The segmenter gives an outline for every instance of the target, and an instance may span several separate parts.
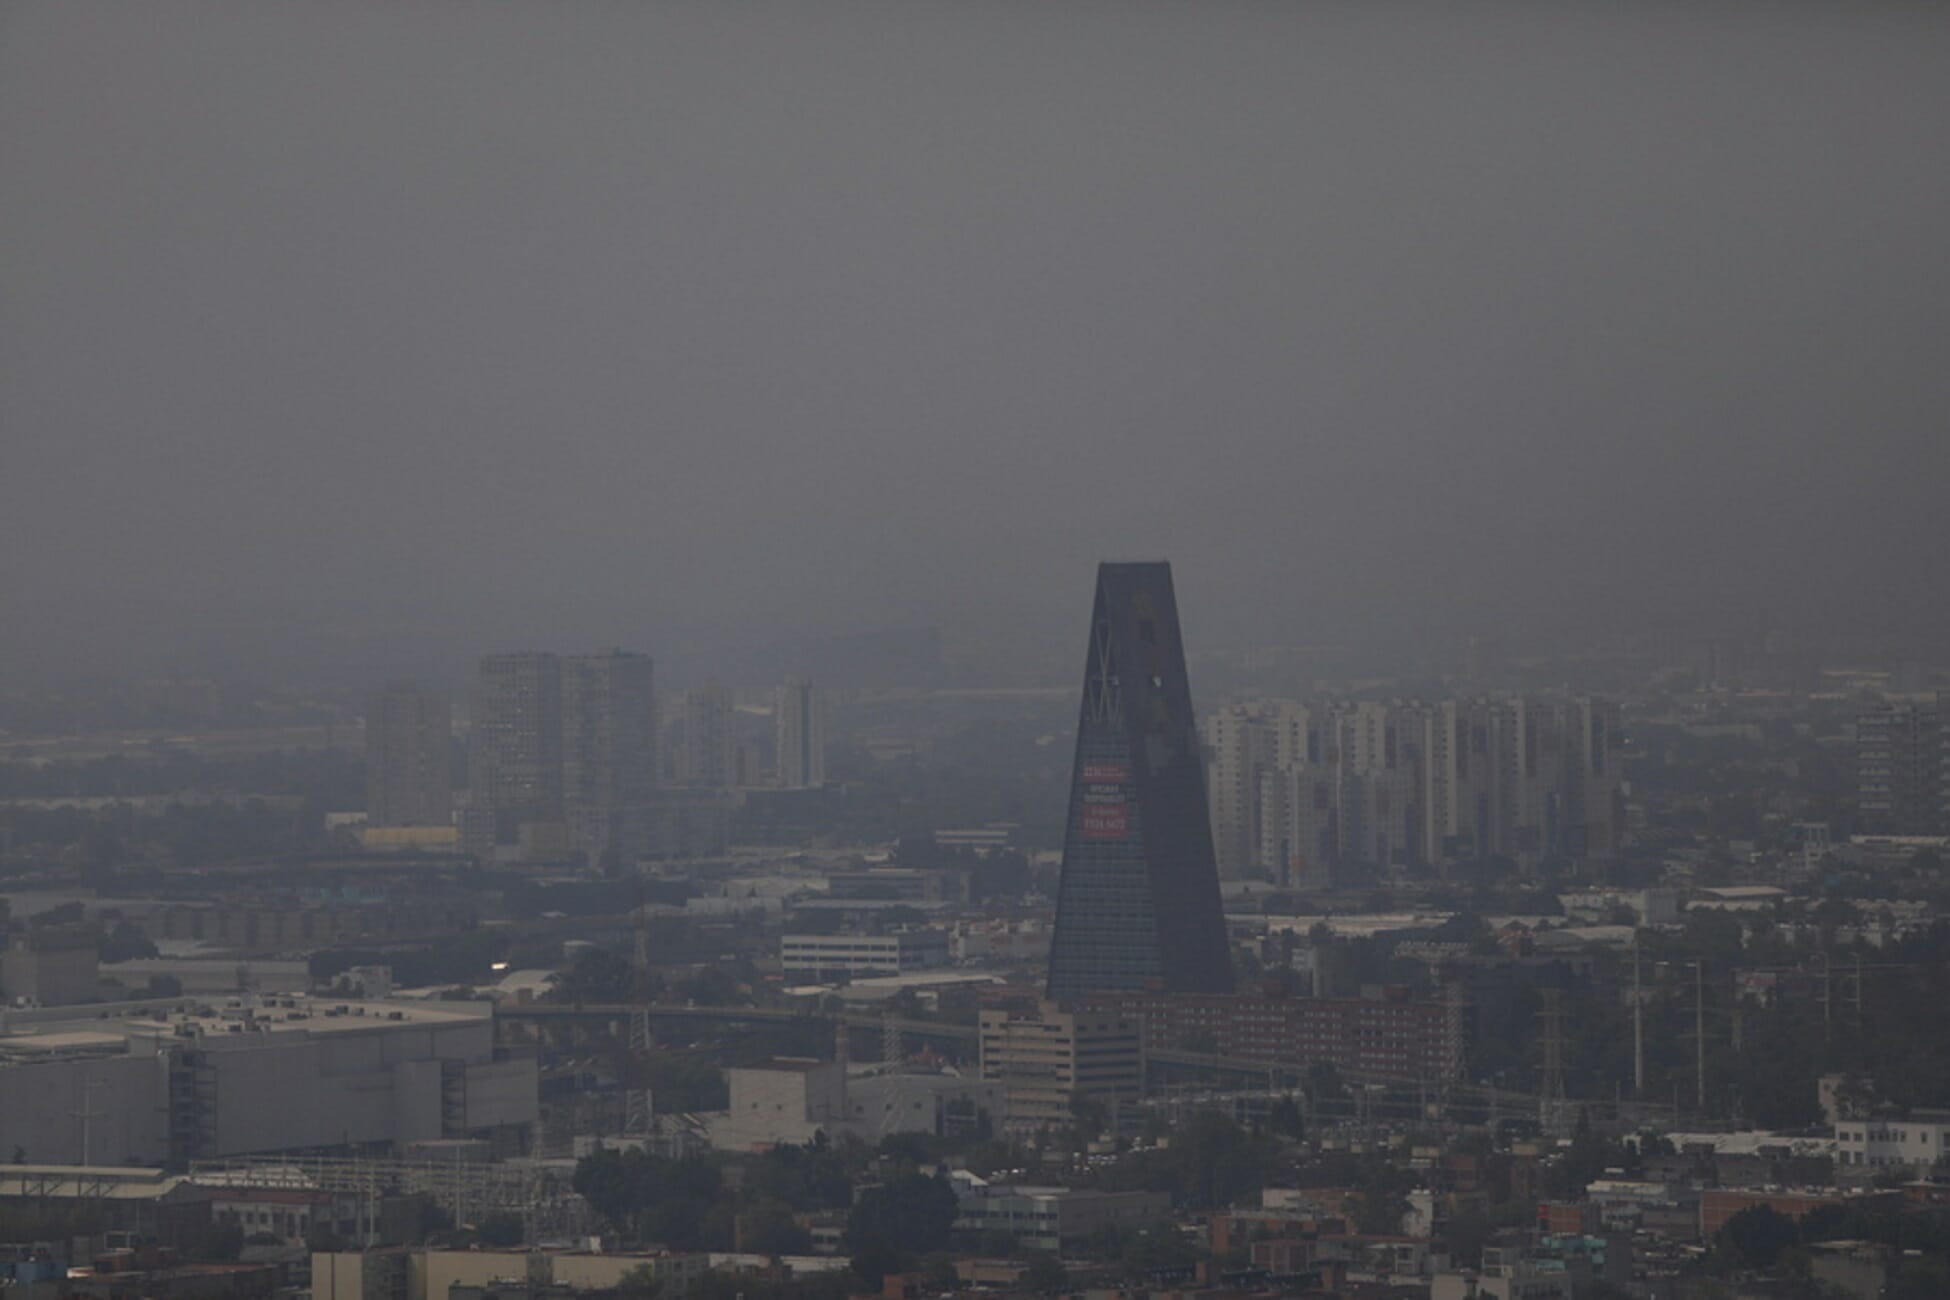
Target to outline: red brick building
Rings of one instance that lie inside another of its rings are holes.
[[[1788,1218],[1798,1220],[1818,1207],[1843,1204],[1840,1196],[1815,1193],[1769,1192],[1756,1190],[1715,1189],[1702,1192],[1700,1204],[1700,1232],[1702,1241],[1710,1242],[1727,1220],[1745,1209],[1763,1205]]]

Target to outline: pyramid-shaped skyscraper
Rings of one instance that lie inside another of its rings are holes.
[[[1169,563],[1104,563],[1099,569],[1084,680],[1048,983],[1048,994],[1057,1001],[1096,991],[1230,992],[1233,981],[1208,817],[1205,781]]]

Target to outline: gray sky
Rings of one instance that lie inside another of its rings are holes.
[[[279,650],[374,659],[515,645],[568,647],[919,621],[1080,637],[1093,562],[1103,556],[1171,557],[1193,642],[1343,639],[1349,630],[1780,616],[1936,617],[1947,540],[1950,9],[1940,5],[1627,4],[1590,7],[1291,3],[835,3],[59,0],[0,8],[0,665],[32,671],[104,657]]]

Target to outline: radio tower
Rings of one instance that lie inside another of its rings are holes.
[[[633,915],[633,1005],[629,1019],[628,1052],[630,1086],[626,1096],[625,1131],[634,1134],[647,1134],[652,1130],[653,1100],[649,1085],[650,1055],[654,1045],[650,1025],[651,990],[647,912],[642,885],[639,878]]]

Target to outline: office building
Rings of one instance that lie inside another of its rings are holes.
[[[986,1240],[997,1236],[1011,1239],[1018,1250],[1056,1252],[1106,1230],[1136,1232],[1169,1217],[1172,1202],[1168,1193],[1151,1191],[1106,1191],[1082,1188],[988,1185],[965,1173],[957,1176],[958,1215],[954,1229]]]
[[[547,653],[496,654],[481,661],[472,711],[469,803],[462,820],[464,847],[480,856],[508,854],[543,859],[575,855],[594,861],[634,860],[655,840],[659,814],[652,808],[657,781],[658,732],[653,663],[649,656],[619,651],[563,658]]]
[[[1845,1119],[1835,1124],[1835,1158],[1838,1165],[1853,1167],[1904,1168],[1920,1173],[1950,1162],[1950,1111],[1921,1109],[1908,1118]]]
[[[562,663],[562,791],[570,850],[594,861],[632,861],[647,850],[650,838],[648,810],[656,784],[657,726],[653,662],[649,656],[618,651],[569,657]]]
[[[1230,991],[1232,975],[1211,838],[1205,776],[1168,563],[1106,563],[1099,568],[1088,647],[1048,983],[1049,996],[1060,1000],[1095,990],[1154,988],[1189,992]]]
[[[790,789],[819,788],[825,784],[825,721],[822,695],[810,680],[798,679],[779,688],[775,705],[776,751],[776,776],[779,787]]]
[[[1617,854],[1622,825],[1618,707],[1601,699],[1515,697],[1471,700],[1334,702],[1312,705],[1283,700],[1230,705],[1205,723],[1213,759],[1212,810],[1215,845],[1228,846],[1236,867],[1245,844],[1244,872],[1297,888],[1325,888],[1342,868],[1397,871],[1461,859],[1503,856],[1530,870],[1547,856],[1608,857]]]
[[[469,802],[463,828],[467,850],[483,857],[500,847],[520,843],[524,826],[560,824],[563,818],[562,753],[562,668],[554,654],[528,652],[486,656],[480,662],[471,712],[469,746]]]
[[[1086,1100],[1109,1110],[1119,1103],[1139,1099],[1143,1094],[1144,1054],[1139,1024],[1108,1011],[1070,1012],[1046,1002],[1034,1017],[1003,1010],[985,1011],[980,1014],[979,1055],[981,1077],[1003,1084],[1010,1126],[1021,1132],[1071,1123],[1078,1103]]]
[[[450,710],[445,695],[407,682],[390,682],[373,694],[367,707],[365,738],[367,774],[367,827],[450,827],[453,819],[451,736]]]
[[[99,931],[91,924],[37,926],[16,938],[0,957],[0,990],[8,1003],[52,1007],[92,1001],[100,996],[99,959]]]
[[[738,759],[732,697],[729,691],[720,684],[713,682],[685,694],[683,745],[681,752],[680,777],[684,784],[710,788],[723,788],[738,784]]]
[[[1118,1017],[1142,1028],[1146,1052],[1200,1050],[1226,1057],[1295,1067],[1326,1061],[1351,1076],[1435,1082],[1452,1074],[1461,1060],[1461,1022],[1444,1003],[1416,1000],[1378,988],[1371,997],[1343,998],[1270,997],[1250,994],[1189,995],[1137,992],[1092,995],[1077,1001],[1078,1012]]]
[[[785,934],[781,940],[781,962],[784,975],[789,979],[826,980],[841,977],[898,975],[943,967],[949,963],[949,934],[944,930],[922,927],[885,934]]]
[[[1863,829],[1869,833],[1896,835],[1934,835],[1943,833],[1950,761],[1950,729],[1943,728],[1937,702],[1900,701],[1858,716],[1856,724],[1856,758],[1858,809]]]

